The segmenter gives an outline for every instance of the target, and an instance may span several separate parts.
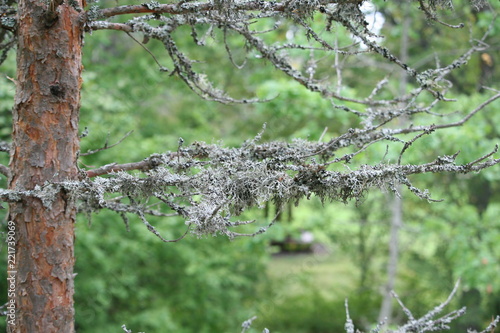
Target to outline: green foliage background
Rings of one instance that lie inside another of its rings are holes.
[[[257,315],[256,332],[267,326],[273,332],[341,332],[345,321],[344,298],[349,298],[351,316],[360,327],[376,321],[381,299],[380,289],[384,282],[390,215],[387,210],[391,194],[371,193],[360,206],[311,201],[291,210],[291,214],[263,236],[232,241],[220,237],[203,239],[187,238],[178,243],[165,244],[159,241],[138,221],[131,219],[130,232],[117,215],[104,211],[91,217],[80,216],[77,223],[75,299],[77,332],[118,332],[122,323],[134,331],[157,332],[236,332],[244,320]],[[91,168],[114,162],[123,163],[140,160],[152,153],[176,149],[179,136],[187,142],[204,141],[238,145],[256,135],[267,122],[264,140],[289,140],[296,137],[318,140],[326,126],[325,140],[357,124],[358,118],[332,108],[329,102],[289,81],[269,66],[250,55],[246,69],[236,70],[226,59],[225,50],[212,40],[203,49],[194,45],[188,31],[180,30],[179,46],[200,61],[198,66],[233,96],[271,98],[270,102],[251,105],[224,105],[201,100],[176,78],[160,73],[154,60],[128,36],[99,30],[86,38],[80,130],[88,129],[88,136],[82,139],[82,152],[116,142],[131,129],[133,134],[116,147],[81,159],[81,168]],[[444,203],[428,204],[403,191],[405,226],[401,232],[402,255],[397,286],[398,293],[415,315],[423,314],[445,298],[458,278],[462,279],[462,290],[453,305],[468,305],[471,315],[463,319],[455,329],[482,326],[495,314],[500,314],[500,227],[499,168],[495,167],[476,175],[436,175],[415,177],[416,185],[431,190],[433,197],[446,199]],[[487,108],[463,127],[444,131],[417,141],[404,156],[403,163],[420,163],[433,160],[436,155],[452,154],[460,150],[460,161],[470,161],[491,150],[500,139],[498,103]],[[423,19],[422,15],[412,10],[409,64],[420,70],[434,65],[436,53],[444,64],[455,58],[468,47],[469,32],[447,29]],[[479,54],[451,78],[454,84],[453,94],[460,102],[439,105],[438,113],[466,112],[485,100],[492,93],[478,86],[478,81],[498,89],[499,70],[497,65],[488,77],[481,77],[481,58]],[[270,240],[298,237],[302,230],[311,230],[330,252],[327,256],[271,257]],[[344,94],[366,94],[358,82],[376,83],[379,78],[376,64],[365,63],[362,58],[351,56],[344,59]],[[0,69],[0,137],[8,138],[14,85],[7,77],[15,77],[13,55]],[[397,4],[385,3],[379,6],[386,18],[384,44],[397,49],[404,17]],[[454,13],[442,13],[444,20],[469,22],[476,35],[485,30],[493,12],[475,12],[457,2]],[[364,163],[377,163],[397,156],[402,147],[396,145],[388,151],[382,143],[358,157],[351,167]],[[172,219],[153,219],[153,224],[168,238],[177,238],[186,230],[183,221]],[[490,38],[488,54],[498,63],[500,25],[497,21]],[[170,65],[161,46],[151,41],[147,46],[165,67]],[[237,62],[243,61],[242,40],[233,37],[229,42]],[[320,62],[319,71],[331,71],[331,57]],[[296,66],[305,66],[308,60],[292,53]],[[272,37],[286,41],[286,26]],[[339,43],[348,43],[348,36],[338,29]],[[265,212],[255,212],[254,219],[267,220]],[[0,290],[5,286],[5,272],[1,270]],[[0,156],[2,163],[8,164],[7,156]],[[401,312],[396,318],[405,320]]]

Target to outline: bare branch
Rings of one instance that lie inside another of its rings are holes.
[[[484,109],[488,105],[500,98],[500,92],[482,103],[460,120],[456,122],[449,123],[436,125],[431,125],[435,130],[454,127],[458,127],[463,125],[471,118],[480,111]],[[427,126],[414,126],[416,127],[411,127],[403,129],[398,129],[390,130],[391,135],[401,134],[405,134],[415,132],[427,131],[431,127]]]
[[[234,60],[232,52],[228,44],[227,40],[227,36],[228,32],[226,27],[223,31],[224,33],[224,40],[223,40],[225,47],[227,53],[230,60],[234,67],[238,68],[236,69],[240,69],[244,68],[247,62],[247,60],[246,56],[241,65],[236,64]]]
[[[493,96],[478,106],[463,118],[459,121],[453,123],[440,125],[436,125],[435,128],[438,129],[444,128],[457,127],[461,126],[467,122],[470,118],[490,104],[496,100],[500,98],[500,93]]]
[[[171,240],[163,238],[160,233],[156,230],[156,228],[149,223],[146,219],[143,213],[138,214],[138,215],[143,224],[145,224],[149,231],[153,233],[156,236],[163,242],[168,242],[166,243],[173,242],[177,242],[185,238],[188,233],[190,229],[189,225],[188,227],[184,233],[184,234],[177,238]]]
[[[88,177],[90,178],[107,174],[123,171],[128,171],[135,170],[146,171],[154,168],[158,166],[159,162],[156,157],[158,155],[152,155],[152,156],[142,161],[123,164],[119,164],[113,163],[106,165],[96,169],[86,171]]]
[[[112,148],[118,145],[122,142],[130,135],[134,132],[133,131],[132,129],[131,131],[127,132],[119,141],[111,145],[108,144],[109,135],[108,133],[108,138],[107,138],[103,147],[98,149],[92,150],[88,150],[88,151],[84,153],[80,153],[80,156],[86,156],[97,153],[98,152]]]
[[[0,173],[7,177],[8,180],[10,177],[10,169],[6,166],[2,164],[0,164]]]
[[[149,209],[144,207],[139,207],[136,205],[126,204],[118,202],[117,203],[115,199],[107,201],[101,203],[101,207],[108,209],[121,214],[128,213],[136,214],[140,211],[147,215],[159,217],[173,217],[180,215],[176,213],[169,213],[171,214],[161,212],[161,211]]]
[[[160,64],[158,60],[154,54],[142,43],[137,40],[131,33],[127,32],[126,32],[128,36],[144,49],[153,59],[156,63],[160,69],[161,71],[168,72],[168,69]],[[132,131],[126,134],[128,136]],[[123,137],[122,141],[124,139]]]
[[[498,148],[499,148],[498,144],[497,144],[492,152],[489,153],[467,164],[468,165],[472,166],[477,164],[486,159],[489,158],[493,155],[498,152]]]
[[[457,25],[453,25],[446,23],[442,21],[437,18],[436,13],[431,12],[424,3],[423,0],[419,0],[420,8],[426,15],[428,19],[432,20],[436,22],[450,28],[457,29],[463,28],[465,25],[462,23],[461,23]]]
[[[407,149],[417,140],[422,137],[422,136],[431,134],[435,129],[433,125],[431,125],[428,129],[421,133],[416,136],[409,141],[406,142],[404,146],[399,155],[398,162],[398,164],[401,164],[401,160],[402,156]]]

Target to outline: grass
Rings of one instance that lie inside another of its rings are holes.
[[[290,293],[298,293],[305,292],[313,288],[319,289],[324,297],[332,299],[344,298],[349,296],[349,292],[356,288],[359,274],[358,270],[347,257],[339,255],[335,252],[328,254],[278,254],[273,256],[268,266],[267,274],[271,281],[279,281],[280,287],[285,289]]]
[[[255,307],[255,314],[258,318],[255,323],[255,330],[250,332],[261,333],[263,327],[269,327],[273,333],[338,332],[342,332],[345,321],[345,310],[343,304],[345,298],[349,298],[357,293],[357,289],[359,278],[358,270],[348,257],[334,251],[328,254],[317,255],[313,254],[283,254],[273,255],[267,267],[267,281],[263,287],[266,292],[265,296]]]

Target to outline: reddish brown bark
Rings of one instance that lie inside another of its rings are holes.
[[[48,5],[44,0],[20,0],[19,7],[17,65],[17,87],[13,117],[13,143],[10,166],[12,173],[10,189],[29,190],[42,183],[78,178],[76,161],[79,148],[78,129],[81,77],[81,58],[82,34],[77,11],[65,3],[59,6],[57,2]],[[16,287],[15,292],[16,316],[14,325],[8,325],[8,332],[74,332],[73,286],[75,206],[62,191],[55,197],[51,207],[44,206],[39,199],[27,197],[10,205],[10,220],[16,223]],[[50,6],[54,10],[48,14]]]

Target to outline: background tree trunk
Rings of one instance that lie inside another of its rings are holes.
[[[383,291],[383,299],[379,313],[378,322],[384,322],[387,324],[392,324],[393,302],[392,292],[395,288],[399,261],[400,244],[400,230],[403,226],[403,198],[394,195],[392,199],[391,220],[389,247],[389,256],[387,266],[387,282]],[[407,63],[409,56],[409,30],[411,25],[410,6],[408,1],[404,0],[400,2],[403,15],[401,25],[401,33],[400,58],[402,62]],[[408,81],[408,76],[406,72],[402,72],[399,84],[400,95],[406,94]],[[401,193],[401,184],[395,186],[397,192]],[[400,121],[405,123],[405,117],[401,117]]]
[[[45,183],[78,178],[77,155],[79,148],[78,128],[81,78],[81,56],[82,34],[77,11],[69,5],[35,0],[21,0],[19,5],[17,68],[17,86],[13,116],[13,142],[10,165],[12,176],[9,185],[11,189],[28,190]],[[8,325],[8,332],[74,332],[73,283],[75,206],[63,191],[59,191],[50,205],[37,198],[25,197],[20,201],[10,205],[10,220],[16,223],[16,282],[15,299],[17,312],[15,325]]]

